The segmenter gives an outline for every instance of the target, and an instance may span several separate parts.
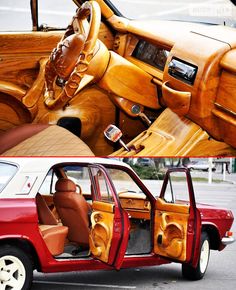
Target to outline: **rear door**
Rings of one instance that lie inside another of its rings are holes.
[[[129,234],[129,221],[128,214],[122,209],[114,186],[105,168],[100,165],[93,165],[89,167],[92,186],[91,190],[92,194],[92,200],[91,229],[89,239],[90,251],[94,257],[108,264],[114,266],[117,270],[121,267],[127,246]]]
[[[199,212],[196,207],[194,194],[191,177],[189,171],[186,169],[183,168],[179,169],[167,170],[160,196],[157,200],[155,207],[154,230],[154,251],[155,253],[168,258],[174,261],[185,262],[196,266],[198,255],[195,254],[199,251],[201,218]]]

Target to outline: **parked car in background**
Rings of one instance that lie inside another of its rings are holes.
[[[141,157],[143,158],[138,158],[137,161],[137,165],[143,166],[144,167],[148,167],[146,166],[151,167],[155,167],[155,166],[154,162],[152,158],[147,158]]]
[[[210,250],[220,251],[235,240],[230,231],[234,218],[231,211],[203,204],[196,204],[193,186],[189,170],[185,168],[168,169],[162,186],[157,187],[154,194],[150,192],[129,165],[112,159],[88,158],[1,158],[0,163],[0,289],[9,290],[30,290],[34,269],[43,273],[108,269],[107,270],[166,264],[172,262],[181,263],[183,277],[192,280],[198,280],[203,278],[208,265]],[[175,181],[180,172],[185,178],[181,182],[186,186],[179,191]]]
[[[192,160],[187,166],[187,169],[188,167],[191,171],[192,170],[209,171],[210,165],[208,159],[204,160],[203,159],[201,160],[194,160],[196,161]],[[216,171],[216,167],[214,163],[212,163],[212,171]]]

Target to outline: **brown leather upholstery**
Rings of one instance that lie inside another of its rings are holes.
[[[39,228],[43,238],[50,252],[53,256],[59,255],[64,252],[65,239],[68,233],[68,227],[64,226],[52,225],[40,225]]]
[[[63,178],[58,180],[55,187],[56,191],[54,195],[54,202],[55,206],[63,224],[69,227],[68,239],[72,242],[76,242],[78,244],[82,246],[88,246],[89,240],[88,242],[89,232],[89,223],[88,214],[90,208],[84,197],[76,192],[76,186],[73,181],[65,178]]]
[[[43,197],[38,193],[36,196],[36,202],[37,210],[38,214],[39,224],[48,225],[57,225],[58,223],[55,217],[51,211],[48,207],[48,206],[45,201]]]

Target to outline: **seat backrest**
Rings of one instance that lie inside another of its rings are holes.
[[[37,193],[36,198],[36,203],[38,215],[39,220],[39,224],[44,225],[57,225],[58,223],[55,217],[49,208],[44,199],[39,193]]]
[[[82,194],[76,193],[76,187],[75,183],[71,180],[66,178],[62,178],[57,181],[55,186],[56,190],[54,197],[54,203],[58,213],[63,225],[68,226],[69,229],[68,238],[71,242],[75,242],[82,246],[88,246],[89,228],[89,220],[88,216],[89,210],[89,206]]]

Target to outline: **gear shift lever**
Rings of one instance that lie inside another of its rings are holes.
[[[123,135],[120,129],[114,125],[110,124],[104,131],[104,134],[107,139],[115,143],[115,142],[119,141],[119,142],[123,148],[127,151],[131,151],[130,150],[127,146],[121,139],[122,135]]]

